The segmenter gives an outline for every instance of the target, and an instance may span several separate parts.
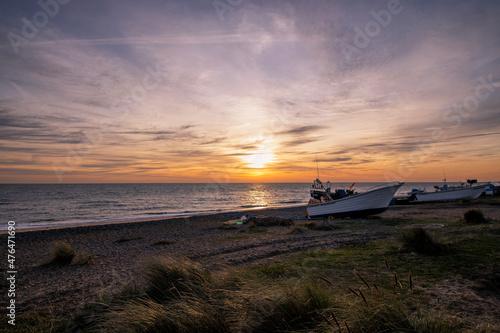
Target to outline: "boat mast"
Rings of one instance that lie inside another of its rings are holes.
[[[444,176],[443,181],[445,185],[446,183],[446,177],[444,167],[442,167],[443,175]]]
[[[443,179],[444,185],[443,183],[442,190],[448,190],[448,186],[446,182],[447,179],[446,178],[444,167],[442,167],[443,175],[444,178]]]
[[[317,179],[321,186],[321,187],[324,191],[329,200],[333,200],[333,199],[330,195],[327,190],[323,185],[323,184],[319,179],[319,165],[317,155],[316,153],[317,174]],[[329,184],[329,181],[328,182]]]
[[[316,159],[317,169],[317,178],[319,181],[319,166],[317,157],[317,153],[316,155]]]

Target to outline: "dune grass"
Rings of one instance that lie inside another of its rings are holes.
[[[65,326],[79,332],[347,332],[491,332],[500,331],[500,325],[488,323],[488,311],[484,311],[476,322],[457,321],[461,299],[445,294],[447,289],[487,293],[489,297],[499,297],[498,284],[500,253],[500,225],[494,221],[484,224],[445,223],[445,227],[431,231],[420,228],[405,228],[414,223],[420,225],[426,221],[398,220],[383,220],[356,225],[342,224],[343,232],[367,233],[375,228],[389,232],[391,236],[355,244],[346,243],[332,249],[313,250],[279,257],[269,263],[216,270],[208,270],[198,263],[186,258],[158,257],[147,261],[143,276],[137,278],[138,283],[110,297],[90,303]],[[467,283],[475,282],[474,287],[452,284],[457,275]]]
[[[17,333],[36,332],[44,333],[57,332],[66,332],[66,327],[67,319],[54,317],[53,308],[49,306],[28,314],[21,314],[16,317],[16,325],[14,326],[7,324],[7,320],[3,319],[0,325],[0,332],[13,332]]]
[[[158,302],[166,302],[175,299],[181,298],[187,294],[202,298],[208,295],[211,291],[212,281],[211,273],[196,263],[186,258],[179,258],[157,257],[150,259],[147,265],[148,268],[145,275],[147,282],[147,286],[145,290],[147,296]]]
[[[133,292],[123,293],[105,304],[101,302],[91,303],[71,327],[77,327],[83,332],[335,332],[451,332],[449,322],[433,314],[420,305],[419,298],[414,295],[411,273],[403,284],[395,275],[385,275],[386,283],[379,286],[356,271],[350,271],[351,281],[344,285],[334,284],[329,278],[314,274],[288,278],[278,282],[262,277],[251,277],[248,268],[231,272],[230,279],[225,278],[215,281],[209,271],[201,269],[199,265],[186,259],[178,260],[158,258],[148,264],[146,284]],[[153,289],[157,294],[149,294]],[[262,282],[267,282],[264,288]]]
[[[405,229],[401,232],[400,236],[400,240],[402,244],[402,249],[409,251],[413,251],[420,254],[429,255],[441,255],[445,251],[445,246],[434,239],[432,235],[424,229],[420,227],[415,228],[411,228]]]
[[[66,241],[59,241],[54,243],[53,248],[52,257],[50,261],[51,264],[62,265],[69,265],[72,261],[75,255],[75,251],[70,243]]]

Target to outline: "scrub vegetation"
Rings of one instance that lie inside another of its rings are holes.
[[[395,228],[393,240],[347,245],[335,250],[315,250],[282,257],[275,263],[211,271],[186,258],[179,259],[160,257],[150,260],[144,274],[144,285],[136,285],[133,292],[127,291],[99,301],[101,305],[86,315],[84,311],[70,322],[83,331],[126,332],[330,332],[492,332],[499,330],[498,325],[490,324],[488,319],[473,323],[457,318],[461,309],[449,294],[449,289],[462,290],[464,295],[490,292],[490,297],[498,297],[498,263],[500,259],[500,249],[496,235],[500,230],[498,223],[485,224],[480,227],[456,223],[429,231],[421,227],[421,221],[413,228],[411,220],[403,220],[400,228]],[[477,305],[470,304],[468,309],[473,312]],[[294,227],[290,232],[295,233],[298,229]]]
[[[320,231],[305,227],[268,227],[266,233],[281,232],[286,232],[292,237],[329,233],[384,234],[383,238],[371,237],[366,242],[346,243],[335,248],[319,249],[277,255],[271,260],[263,260],[240,266],[208,269],[194,260],[183,257],[161,255],[153,258],[144,258],[145,265],[142,275],[137,276],[127,287],[112,294],[101,295],[70,318],[50,318],[50,308],[25,318],[13,331],[68,332],[378,332],[500,332],[499,316],[500,292],[500,245],[500,223],[494,220],[484,223],[466,223],[462,221],[441,221],[404,218],[331,221],[329,230]]]

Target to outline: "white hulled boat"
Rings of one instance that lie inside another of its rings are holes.
[[[454,201],[467,199],[472,200],[477,199],[482,193],[489,184],[474,185],[476,186],[471,185],[477,182],[477,180],[468,180],[469,186],[448,186],[446,183],[446,179],[444,185],[440,187],[441,186],[434,186],[435,191],[431,192],[419,191],[414,191],[409,193],[414,201],[421,202],[435,202]]]
[[[351,188],[347,190],[336,190],[333,192],[328,188],[324,188],[320,180],[316,178],[311,190],[311,199],[307,208],[307,214],[309,218],[318,217],[356,217],[372,215],[384,212],[388,207],[397,191],[404,183],[397,183],[379,187],[365,192],[359,193],[354,192]]]

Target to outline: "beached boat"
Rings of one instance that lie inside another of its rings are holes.
[[[499,195],[500,193],[500,184],[497,183],[497,184],[488,183],[486,187],[481,195],[490,196]]]
[[[443,186],[434,186],[435,191],[430,191],[428,192],[414,189],[412,192],[408,193],[410,196],[410,201],[427,202],[435,202],[454,201],[467,199],[472,200],[477,199],[483,192],[488,186],[488,184],[474,185],[473,184],[477,183],[477,179],[470,180],[469,178],[466,182],[470,184],[470,186],[465,186],[463,182],[460,186],[448,186],[445,179],[443,179],[444,183]]]
[[[379,187],[360,193],[355,192],[352,188],[354,184],[347,190],[338,189],[332,192],[329,187],[325,188],[319,179],[316,179],[310,192],[311,198],[306,210],[309,218],[320,217],[358,217],[376,214],[384,212],[388,207],[397,191],[404,183],[397,183]]]

